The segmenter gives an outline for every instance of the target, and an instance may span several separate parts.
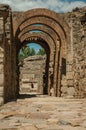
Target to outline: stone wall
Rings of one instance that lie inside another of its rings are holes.
[[[9,6],[5,5],[0,5],[0,103],[3,103],[4,101],[4,97],[3,99],[4,95],[4,81],[5,83],[4,78],[4,74],[5,70],[3,69],[5,69],[4,64],[5,66],[5,22],[8,16],[8,10]]]
[[[39,56],[31,56],[27,58],[26,58],[21,62],[19,63],[20,69],[20,76],[19,80],[20,78],[20,84],[19,82],[20,86],[20,93],[24,92],[22,93],[33,92],[37,92],[42,94],[43,92],[43,75],[45,71],[45,64],[46,60],[45,56],[41,56],[37,55]]]
[[[73,52],[74,50],[73,59],[73,65],[74,77],[73,75],[74,80],[75,96],[81,97],[85,97],[86,96],[86,13],[85,15],[86,11],[86,7],[84,11],[84,9],[79,11],[78,13],[78,11],[73,14],[72,18],[73,22],[72,21],[73,31]],[[84,17],[85,19],[84,23],[80,22],[82,21],[82,17]]]
[[[64,19],[66,20],[69,25],[71,29],[71,40],[70,45],[67,45],[67,63],[66,67],[67,71],[67,87],[63,88],[63,91],[65,91],[66,95],[78,97],[80,98],[81,97],[86,97],[86,7],[85,7],[81,9],[79,9],[77,8],[73,10],[73,12],[65,14],[63,14]]]
[[[13,53],[13,51],[14,49],[16,53],[15,47],[13,43],[13,33],[12,18],[12,12],[10,7],[8,6],[10,5],[5,5],[1,4],[0,7],[0,98],[1,96],[3,98],[3,102],[6,102],[11,100],[12,98],[12,101],[15,97],[15,84],[13,84],[13,80],[14,81],[16,80],[13,78],[15,74],[13,71],[15,70],[16,71],[14,66],[16,65],[12,64],[15,62],[12,62],[16,60],[15,53]]]

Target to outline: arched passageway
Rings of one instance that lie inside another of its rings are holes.
[[[56,13],[52,11],[45,9],[35,9],[22,13],[21,18],[17,17],[14,19],[13,20],[14,32],[14,36],[16,47],[16,54],[18,54],[20,48],[27,43],[33,42],[37,42],[39,44],[45,49],[47,56],[47,65],[46,69],[47,73],[47,94],[50,95],[50,89],[53,88],[54,92],[54,96],[61,96],[61,85],[62,73],[61,69],[62,69],[63,60],[64,60],[64,64],[66,64],[66,45],[68,42],[68,27],[66,23],[60,18],[59,14]],[[51,74],[53,78],[53,83],[51,87],[51,79],[50,81]],[[17,81],[17,87],[18,85],[18,80]],[[18,75],[17,74],[17,79],[18,79]]]
[[[53,95],[56,96],[61,96],[61,81],[64,75],[66,78],[66,72],[63,70],[66,70],[66,50],[67,46],[66,46],[69,42],[69,28],[68,26],[60,16],[59,14],[53,11],[51,11],[47,9],[34,9],[27,11],[13,17],[13,32],[14,42],[11,47],[11,60],[12,68],[11,66],[12,71],[11,82],[11,86],[14,90],[13,89],[14,96],[12,97],[17,98],[19,92],[19,77],[18,56],[19,50],[25,45],[28,43],[35,42],[42,46],[44,49],[46,53],[47,58],[46,63],[46,86],[44,91],[43,92],[49,95],[51,95],[51,90],[53,90]]]
[[[19,64],[18,63],[19,67],[19,96],[30,94],[31,95],[36,94],[34,95],[39,94],[48,94],[47,86],[49,85],[47,83],[48,79],[48,73],[47,69],[49,66],[49,60],[48,62],[49,58],[48,59],[47,54],[43,47],[37,43],[33,42],[29,43],[22,47],[19,52],[18,56]],[[45,41],[41,41],[39,42],[43,42]],[[48,53],[48,50],[47,51]]]
[[[46,64],[46,73],[47,77],[46,88],[46,94],[51,95],[51,88],[53,91],[53,95],[61,97],[60,96],[64,97],[68,96],[77,97],[85,97],[85,85],[85,51],[85,21],[84,17],[85,17],[83,9],[78,10],[78,20],[77,17],[77,11],[71,12],[73,13],[62,14],[46,9],[42,8],[29,10],[25,12],[12,12],[11,8],[7,5],[0,5],[0,38],[0,79],[1,77],[0,84],[0,98],[1,98],[3,102],[7,102],[11,100],[16,100],[18,96],[19,92],[19,85],[18,57],[18,53],[21,48],[28,43],[35,42],[36,42],[43,47],[46,52],[47,57]],[[78,28],[74,28],[76,24]]]
[[[45,87],[44,87],[40,90],[39,91],[40,94],[48,94],[48,81],[49,69],[47,68],[49,68],[50,54],[50,49],[46,42],[46,40],[45,42],[42,38],[42,37],[41,33],[40,35],[34,34],[34,37],[32,37],[30,36],[30,41],[28,36],[28,39],[23,41],[22,43],[22,47],[21,44],[19,48],[18,47],[17,56],[17,62],[18,60],[18,55],[19,51],[23,46],[32,42],[32,43],[35,42],[42,46],[43,49],[44,47],[46,54],[46,60],[45,67],[44,71],[46,78],[44,82],[45,82]],[[17,85],[18,89],[17,87],[19,93],[19,86],[20,88],[19,83],[19,74],[20,74],[18,70],[17,77]],[[18,61],[17,64],[18,69],[19,69],[18,65],[19,63]],[[36,64],[36,62],[34,65],[34,69]],[[40,37],[41,36],[41,39]],[[31,39],[32,38],[32,41]],[[40,71],[43,69],[39,68],[42,69]]]

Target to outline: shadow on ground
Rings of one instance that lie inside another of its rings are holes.
[[[19,94],[18,99],[21,99],[30,98],[39,97],[37,96],[41,94]]]

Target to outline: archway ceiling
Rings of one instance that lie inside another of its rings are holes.
[[[23,36],[24,35],[27,33],[31,33],[29,34],[33,33],[29,31],[31,31],[36,30],[34,31],[38,30],[43,32],[43,34],[44,32],[46,36],[46,34],[53,40],[53,44],[55,47],[56,50],[56,41],[59,40],[59,39],[56,33],[51,29],[45,26],[29,26],[23,30],[19,35],[18,37],[20,40]],[[36,33],[38,33],[37,31]]]
[[[23,37],[25,41],[25,35],[29,35],[28,36],[30,40],[30,36],[33,37],[34,33],[30,33],[29,30],[30,30],[33,29],[31,30],[37,29],[37,28],[43,32],[43,36],[44,35],[49,38],[49,36],[52,41],[53,39],[53,47],[54,45],[56,49],[56,47],[58,42],[55,42],[59,40],[60,42],[63,46],[66,51],[66,43],[68,42],[69,38],[68,39],[69,33],[69,28],[68,26],[60,16],[59,14],[49,10],[45,9],[32,9],[34,10],[30,10],[26,12],[25,11],[19,19],[18,17],[14,20],[13,24],[14,22],[14,26],[15,30],[14,28],[15,39],[18,38],[19,38],[20,42],[24,42],[22,41]],[[34,26],[32,25],[37,25],[35,24],[40,24],[43,26]],[[40,33],[36,34],[34,35],[40,35],[38,34]],[[55,49],[52,50],[55,51]],[[46,43],[48,43],[47,41]]]
[[[19,18],[15,20],[17,21],[15,21],[17,25],[16,29],[17,28],[20,26],[22,25],[20,24],[22,24],[29,19],[35,17],[42,17],[40,16],[45,17],[51,19],[53,21],[54,21],[59,24],[59,25],[63,31],[66,37],[66,34],[69,34],[68,29],[69,31],[69,27],[67,23],[66,25],[66,22],[63,20],[64,19],[59,16],[61,15],[53,11],[46,9],[42,8],[40,9],[34,9],[24,12],[24,14]]]
[[[30,25],[31,26],[27,26],[27,27],[23,29],[23,31],[19,33],[18,38],[21,38],[24,34],[28,32],[32,31],[36,30],[34,31],[38,30],[48,34],[50,36],[55,39],[57,39],[57,37],[59,41],[59,37],[51,28],[50,28],[44,25],[40,26],[36,26]]]
[[[46,33],[46,35],[42,32],[37,33],[31,32],[33,33],[26,33],[22,36],[20,44],[19,45],[21,49],[22,45],[21,43],[25,43],[23,42],[28,43],[29,43],[33,41],[36,41],[34,42],[39,43],[46,51],[46,49],[49,50],[48,53],[50,50],[50,54],[51,54],[53,58],[54,56],[55,46],[53,44],[53,39],[52,41],[51,37],[49,37]],[[44,41],[46,42],[43,42]]]
[[[19,52],[19,51],[22,47],[23,46],[28,43],[28,44],[31,43],[35,43],[34,42],[38,44],[43,48],[44,48],[45,51],[47,55],[50,55],[50,49],[46,42],[42,39],[41,40],[39,36],[38,40],[39,39],[38,41],[36,36],[33,37],[29,37],[32,39],[31,42],[30,41],[30,39],[27,39],[21,44],[20,45],[17,52]]]
[[[64,41],[65,40],[65,36],[64,33],[60,27],[58,23],[55,22],[48,18],[44,17],[34,17],[30,19],[25,22],[19,27],[19,31],[21,32],[26,28],[31,25],[37,24],[41,24],[46,26],[54,31],[59,37],[60,38],[62,38],[60,39]],[[18,35],[18,34],[17,33],[17,35]]]
[[[22,28],[22,31],[21,28],[20,28],[21,31],[19,32],[24,33],[24,30],[31,26],[31,25],[33,25],[33,24],[40,24],[40,23],[42,24],[45,25],[46,31],[48,29],[50,31],[50,33],[48,32],[48,35],[50,34],[52,38],[53,38],[54,44],[56,46],[56,42],[55,41],[59,39],[59,40],[62,40],[62,42],[65,44],[65,42],[63,42],[63,41],[65,41],[64,39],[65,39],[64,35],[61,29],[59,28],[60,26],[57,23],[54,23],[54,22],[52,23],[52,21],[50,19],[44,18],[42,17],[38,19],[38,18],[35,17],[36,18],[30,19],[30,21],[27,21],[27,23],[24,23],[24,25],[21,26],[25,28]],[[37,28],[35,26],[33,26],[33,30],[34,30],[34,28]],[[61,39],[59,39],[60,37],[63,37]],[[52,30],[52,34],[51,34],[51,30]],[[42,28],[38,26],[39,28]],[[45,33],[45,36],[47,32]],[[46,19],[48,20],[46,21]],[[55,29],[52,29],[55,28]],[[57,31],[57,30],[59,30]],[[58,34],[58,33],[60,33]],[[60,36],[59,35],[60,34]],[[28,31],[29,31],[29,30]],[[59,37],[59,38],[58,37]]]

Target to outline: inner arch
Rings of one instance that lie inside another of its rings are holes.
[[[44,40],[41,41],[41,40],[36,41],[34,38],[33,41],[23,41],[23,43],[21,45],[20,49],[18,50],[18,53],[19,51],[23,46],[25,46],[26,44],[28,44],[28,43],[30,44],[30,43],[36,42],[37,44],[41,45],[43,47],[46,53],[46,61],[45,61],[45,67],[42,74],[41,75],[42,77],[41,78],[42,78],[42,84],[40,84],[41,88],[40,87],[38,91],[40,94],[48,94],[48,75],[49,75],[49,69],[48,68],[49,68],[49,61],[50,61],[50,50],[49,47],[47,44]],[[45,79],[43,79],[43,76],[45,76]],[[20,69],[18,65],[18,70]],[[19,83],[19,79],[18,79],[18,83]],[[18,88],[18,91],[20,87]],[[46,46],[44,44],[46,44]],[[18,78],[19,78],[19,75]],[[45,42],[45,43],[44,42]],[[42,68],[41,68],[42,69]],[[33,80],[33,79],[32,79]],[[32,81],[31,82],[32,82]],[[35,84],[35,83],[34,83]]]

